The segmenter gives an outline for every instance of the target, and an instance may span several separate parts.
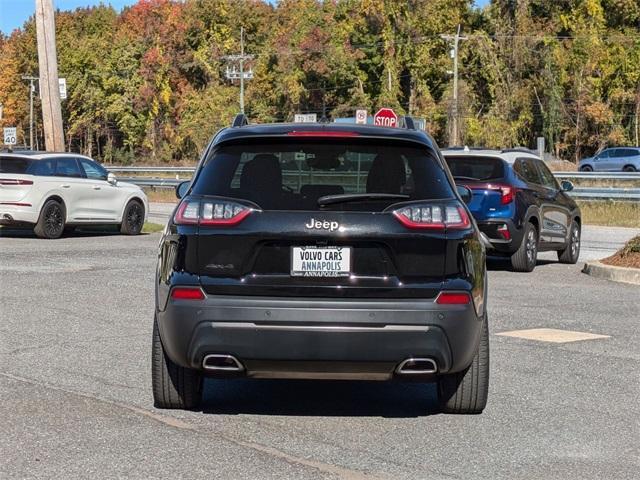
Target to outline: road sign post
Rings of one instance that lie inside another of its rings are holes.
[[[398,126],[398,117],[396,113],[392,109],[388,108],[382,108],[374,115],[374,125],[379,126],[390,127],[394,127],[394,128]]]
[[[17,143],[17,131],[16,127],[5,127],[3,130],[4,135],[4,139],[3,143],[6,145],[16,145]]]

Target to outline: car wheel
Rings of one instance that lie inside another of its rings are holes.
[[[167,356],[162,344],[156,319],[154,319],[152,346],[152,387],[155,407],[165,409],[194,409],[199,405],[202,397],[202,391],[203,379],[201,374],[196,370],[184,368],[176,364]]]
[[[487,404],[489,380],[489,348],[488,317],[486,313],[482,326],[480,341],[470,366],[462,372],[440,376],[437,383],[438,397],[441,409],[444,413],[469,414],[481,414]]]
[[[144,208],[142,204],[135,200],[131,200],[127,205],[124,211],[123,218],[120,228],[120,232],[125,235],[138,235],[142,230],[144,222]]]
[[[63,205],[56,200],[48,200],[44,205],[40,213],[39,219],[34,228],[34,232],[39,238],[54,239],[60,238],[64,231],[65,227],[65,211]]]
[[[536,227],[531,223],[527,223],[521,243],[518,249],[511,257],[511,261],[512,269],[517,272],[529,272],[533,271],[537,263],[538,243],[538,233]]]
[[[587,165],[580,167],[580,171],[586,172],[590,172],[594,170],[593,169],[591,166]]]
[[[635,172],[638,170],[632,165],[627,165],[623,167],[623,171],[626,172]]]
[[[581,232],[580,225],[574,220],[572,223],[569,238],[569,243],[565,249],[557,252],[559,261],[562,263],[571,264],[577,263],[580,252],[580,244]]]

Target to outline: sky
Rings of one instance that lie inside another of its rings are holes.
[[[34,14],[35,8],[35,0],[0,0],[0,31],[7,34],[16,28],[20,28],[30,16]],[[137,0],[54,0],[54,8],[62,10],[73,10],[78,7],[83,7],[95,5],[102,3],[112,5],[116,10],[120,10],[125,6],[134,4]]]
[[[3,33],[8,34],[16,28],[20,28],[27,19],[34,13],[35,7],[35,0],[0,0],[0,29]],[[54,0],[54,5],[56,9],[65,10],[72,10],[78,7],[82,7],[96,5],[103,3],[112,5],[116,10],[120,10],[125,6],[134,4],[137,0]],[[476,5],[481,6],[487,4],[490,0],[476,0]]]

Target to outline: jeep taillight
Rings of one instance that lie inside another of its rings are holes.
[[[470,221],[465,209],[458,205],[426,205],[416,204],[402,207],[393,211],[394,216],[407,228],[418,229],[464,229],[470,227]]]
[[[224,200],[205,200],[185,199],[180,205],[174,217],[174,223],[180,225],[197,224],[211,226],[232,226],[238,224],[255,210],[247,206],[236,202]]]

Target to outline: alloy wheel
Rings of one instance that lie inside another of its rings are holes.
[[[532,265],[536,260],[536,256],[537,244],[535,231],[531,228],[527,234],[526,245],[526,250],[527,262]]]
[[[571,235],[571,254],[573,258],[576,258],[579,251],[580,243],[580,232],[576,225],[574,225]]]
[[[44,229],[46,234],[50,237],[54,237],[58,236],[63,228],[63,215],[60,206],[54,204],[49,206],[45,212],[45,216]]]
[[[137,232],[141,229],[142,225],[141,225],[143,217],[142,212],[142,207],[137,203],[132,203],[127,211],[126,218],[127,225],[130,231]]]

